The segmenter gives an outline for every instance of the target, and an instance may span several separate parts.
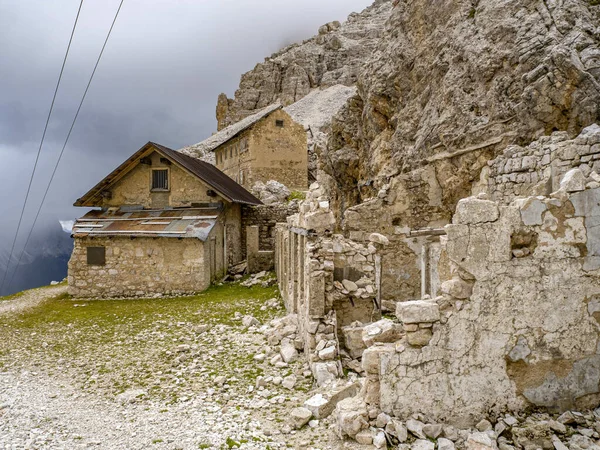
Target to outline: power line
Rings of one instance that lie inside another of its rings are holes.
[[[43,133],[37,153],[32,173],[29,182],[28,187],[18,223],[15,235],[13,240],[11,249],[0,288],[0,293],[4,286],[9,269],[18,236],[26,208],[34,178],[38,164],[41,152],[47,131],[57,95],[72,42],[84,0],[81,0],[77,13],[61,68],[58,80],[55,89],[49,112],[46,120]]]
[[[45,190],[45,192],[31,227],[14,271],[9,282],[9,286],[11,285],[18,270],[20,263],[25,252],[40,214],[50,188],[58,168],[80,112],[99,64],[104,52],[119,14],[124,1],[125,0],[121,0],[101,50],[79,105],[60,153],[57,161],[55,165],[50,179]]]

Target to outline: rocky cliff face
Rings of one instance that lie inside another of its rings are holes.
[[[344,24],[333,22],[323,25],[319,30],[319,34],[301,43],[289,46],[270,56],[252,70],[242,76],[240,86],[233,99],[228,99],[224,93],[218,97],[217,116],[219,130],[239,120],[255,111],[278,101],[287,106],[301,99],[316,87],[328,87],[339,84],[354,85],[366,59],[370,56],[377,46],[386,21],[389,17],[392,7],[391,0],[377,0],[374,4],[361,13],[352,13]]]
[[[378,195],[382,188],[390,187],[395,194],[388,204],[394,224],[415,227],[447,223],[458,200],[471,194],[481,180],[482,168],[510,144],[523,145],[558,130],[568,132],[572,137],[600,118],[600,6],[593,0],[396,0],[377,2],[361,14],[353,14],[345,24],[330,23],[321,28],[317,37],[282,50],[243,76],[234,100],[219,97],[217,116],[221,127],[277,100],[287,104],[299,100],[316,87],[340,83],[358,86],[358,91],[333,121],[328,144],[319,150],[320,180],[330,193],[339,224],[343,226],[343,211]]]
[[[574,136],[584,127],[598,120],[600,113],[600,69],[599,6],[588,0],[498,0],[458,1],[396,0],[376,50],[359,76],[359,92],[334,125],[334,132],[323,162],[325,171],[336,181],[330,185],[337,191],[339,204],[352,205],[377,194],[377,189],[394,177],[407,173],[425,164],[435,167],[436,183],[443,193],[442,200],[447,210],[452,210],[458,199],[469,191],[488,159],[510,144],[524,144],[553,131],[562,130]],[[356,184],[373,187],[356,192]]]

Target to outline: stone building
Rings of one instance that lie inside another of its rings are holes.
[[[308,171],[307,136],[303,125],[297,123],[283,110],[281,105],[274,104],[220,131],[204,141],[181,150],[185,153],[193,156],[214,153],[215,166],[245,188],[250,189],[259,181],[265,183],[272,179],[282,183],[292,190],[306,190],[308,183]]]
[[[244,257],[240,244],[242,237],[242,205],[261,205],[258,199],[212,165],[150,141],[77,201],[74,206],[98,208],[89,212],[75,223],[73,230],[75,245],[69,265],[69,293],[76,297],[106,298],[191,293],[206,289],[212,281],[222,278],[230,265],[239,263]]]

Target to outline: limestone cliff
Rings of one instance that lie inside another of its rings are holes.
[[[354,204],[377,194],[377,189],[397,175],[409,172],[425,164],[435,167],[435,189],[441,189],[443,206],[451,212],[458,199],[468,193],[487,161],[509,144],[524,144],[557,130],[566,131],[572,136],[600,118],[600,66],[599,7],[588,0],[446,0],[434,2],[423,0],[396,0],[376,50],[359,75],[358,93],[335,124],[327,155],[323,158],[324,168],[334,179],[341,203]],[[369,186],[356,193],[356,184]]]
[[[220,127],[278,99],[288,104],[308,94],[313,87],[357,83],[358,91],[334,121],[329,142],[320,154],[321,181],[328,187],[341,225],[344,210],[377,195],[381,188],[391,184],[396,192],[407,191],[415,200],[394,210],[418,212],[419,220],[410,221],[396,213],[395,223],[423,226],[448,221],[458,199],[470,194],[486,164],[510,144],[523,145],[554,131],[566,131],[572,136],[600,118],[600,7],[592,0],[396,0],[377,2],[362,13],[352,15],[344,25],[334,23],[323,26],[318,36],[282,50],[243,76],[234,100],[219,97],[218,118]],[[408,174],[426,166],[427,172],[407,181]],[[413,190],[422,184],[424,195]]]
[[[234,99],[228,99],[224,93],[219,96],[217,107],[217,118],[219,130],[243,118],[253,112],[278,101],[287,106],[301,99],[316,87],[328,87],[339,84],[350,86],[356,84],[359,73],[365,61],[377,46],[386,21],[392,8],[391,0],[377,0],[374,4],[361,13],[352,13],[344,24],[337,22],[331,22],[320,27],[318,35],[299,43],[291,45],[273,54],[241,77],[240,88],[236,91]]]

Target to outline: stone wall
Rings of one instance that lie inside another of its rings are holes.
[[[69,293],[76,298],[100,298],[145,297],[156,295],[188,294],[205,290],[211,283],[211,269],[210,240],[205,243],[197,239],[150,238],[108,237],[76,238],[72,256],[69,262]],[[87,247],[106,247],[106,265],[87,265]]]
[[[509,202],[516,196],[545,195],[558,189],[560,181],[566,172],[573,168],[579,168],[587,179],[587,182],[598,182],[600,171],[600,126],[595,124],[584,129],[576,139],[570,139],[567,132],[556,132],[549,136],[545,136],[525,147],[509,146],[501,156],[489,162],[489,172],[484,172],[484,178],[489,177],[489,191],[493,199],[505,203]],[[596,176],[592,176],[592,172],[596,172]]]
[[[298,315],[300,335],[304,343],[304,352],[319,386],[342,375],[342,365],[352,360],[340,346],[339,335],[344,327],[356,321],[370,322],[379,318],[381,313],[377,284],[380,277],[380,266],[376,255],[386,238],[380,235],[373,235],[367,243],[356,243],[338,234],[334,235],[329,232],[333,225],[333,216],[320,188],[316,184],[311,190],[299,213],[289,217],[286,223],[278,224],[276,230],[275,263],[279,286],[287,311]]]
[[[275,227],[277,223],[281,223],[286,221],[288,217],[298,212],[298,205],[296,202],[282,203],[269,205],[251,206],[242,206],[242,229],[245,230],[250,226],[259,226],[259,250],[264,251],[273,251],[275,247],[274,245],[275,239]],[[244,250],[244,259],[246,256],[246,231],[241,236],[241,246]]]
[[[517,200],[505,207],[483,198],[470,198],[460,201],[452,224],[446,227],[447,237],[442,238],[442,250],[450,264],[452,278],[442,284],[443,295],[432,301],[398,305],[398,316],[406,329],[419,330],[425,324],[433,331],[423,340],[405,339],[399,342],[371,347],[363,355],[363,368],[379,377],[379,383],[371,386],[370,398],[385,412],[403,418],[420,412],[433,420],[471,425],[486,415],[509,411],[520,411],[533,406],[555,410],[595,407],[600,399],[600,332],[598,311],[600,307],[600,238],[597,225],[600,221],[600,188],[583,190],[576,192],[558,191],[550,197],[533,197]]]

